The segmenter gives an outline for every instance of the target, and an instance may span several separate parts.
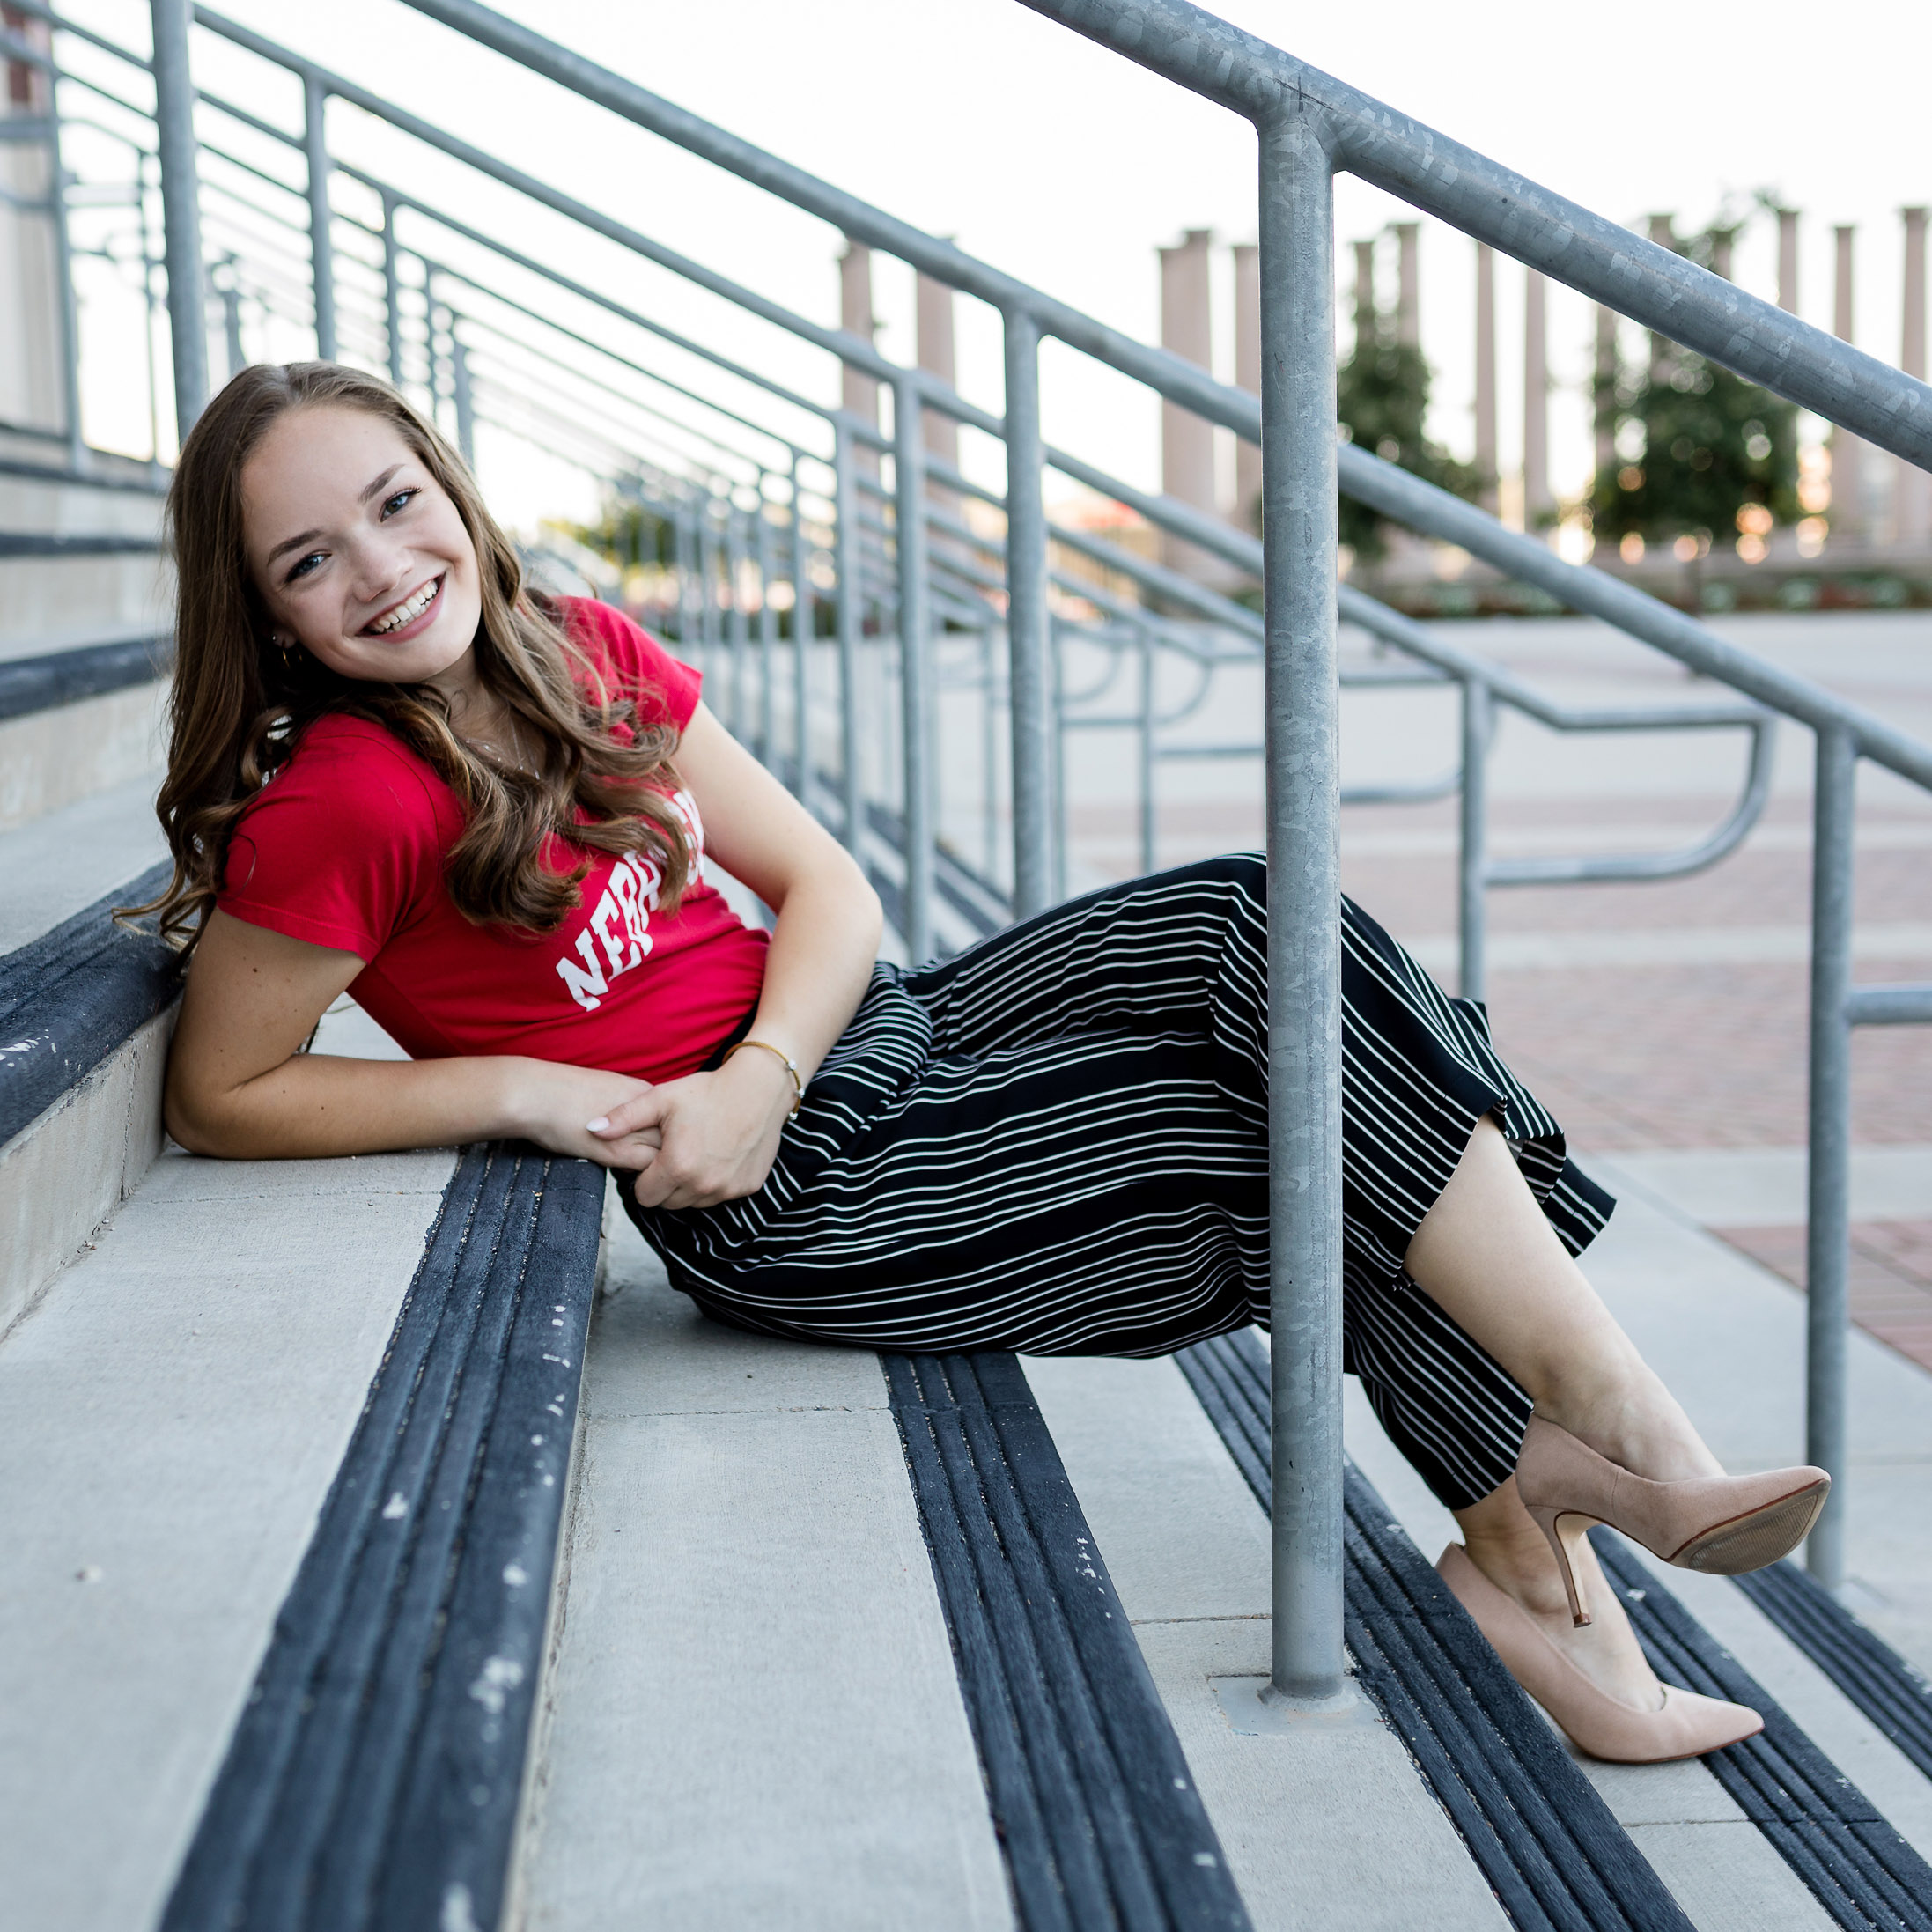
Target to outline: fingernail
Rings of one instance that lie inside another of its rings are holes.
[[[586,1124],[586,1132],[598,1132],[608,1129],[609,1122],[607,1117],[601,1117],[592,1120]]]

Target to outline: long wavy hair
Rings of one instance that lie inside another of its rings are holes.
[[[209,405],[184,442],[166,504],[166,529],[177,577],[176,653],[168,764],[156,807],[175,863],[172,881],[158,899],[128,912],[158,915],[161,933],[185,953],[192,948],[220,891],[229,843],[247,807],[321,716],[352,715],[383,726],[431,766],[458,797],[467,824],[446,859],[446,889],[469,921],[549,933],[578,904],[588,859],[566,874],[544,861],[550,834],[606,853],[645,852],[661,872],[660,904],[673,911],[689,877],[684,824],[667,795],[676,788],[675,728],[643,722],[630,699],[613,697],[548,601],[525,585],[520,561],[459,454],[402,395],[377,378],[336,364],[314,362],[244,368]],[[474,645],[478,679],[540,748],[533,771],[487,759],[456,734],[445,696],[433,686],[345,679],[300,650],[279,651],[245,553],[242,470],[271,425],[289,412],[323,407],[361,409],[390,423],[454,503],[476,550],[482,611]],[[634,734],[627,744],[612,733],[622,723]]]

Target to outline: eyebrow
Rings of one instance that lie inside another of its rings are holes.
[[[265,567],[273,564],[284,555],[314,541],[324,534],[321,529],[311,529],[283,542],[269,551],[264,561]],[[358,504],[366,504],[380,492],[405,464],[398,462],[379,475],[358,493]]]

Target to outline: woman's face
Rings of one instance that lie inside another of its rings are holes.
[[[345,678],[381,682],[468,684],[481,610],[480,576],[474,544],[454,505],[391,422],[366,410],[335,404],[291,409],[275,420],[240,475],[247,562],[280,641],[297,645]]]

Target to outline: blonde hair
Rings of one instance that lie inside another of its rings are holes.
[[[446,889],[468,920],[551,932],[578,903],[589,860],[560,875],[543,861],[551,834],[608,854],[643,852],[657,861],[665,909],[675,909],[690,871],[684,825],[666,795],[676,787],[675,728],[641,721],[630,699],[614,700],[548,601],[526,586],[516,551],[486,508],[467,465],[435,427],[385,381],[337,364],[313,362],[244,368],[207,407],[183,445],[167,501],[166,526],[179,587],[168,768],[156,806],[175,865],[167,889],[136,913],[158,913],[161,932],[184,951],[192,948],[219,892],[232,834],[262,785],[295,752],[304,731],[324,714],[352,715],[380,724],[426,761],[456,793],[467,823],[447,858]],[[531,771],[508,768],[482,757],[453,730],[446,699],[435,687],[345,679],[303,652],[277,651],[245,550],[241,472],[272,424],[290,412],[323,407],[358,409],[390,422],[454,504],[476,550],[482,611],[474,646],[478,680],[539,748]],[[618,723],[635,734],[628,745],[612,734]]]

